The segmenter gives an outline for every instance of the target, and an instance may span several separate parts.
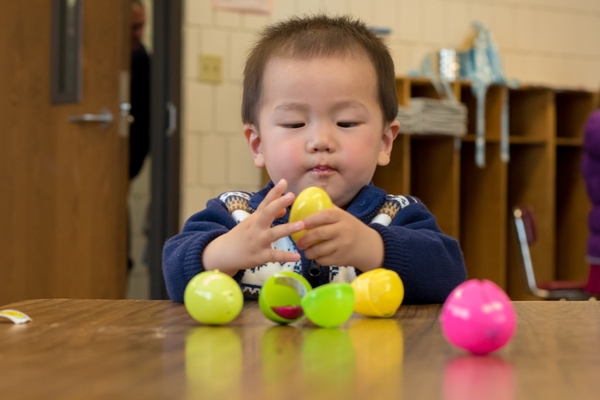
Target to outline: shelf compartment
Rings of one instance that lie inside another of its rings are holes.
[[[554,97],[553,93],[550,89],[533,87],[527,88],[519,89],[509,89],[509,135],[516,137],[524,137],[540,139],[548,139],[553,135],[554,129],[554,109],[553,105]]]
[[[432,82],[428,78],[422,77],[418,77],[416,78],[410,78],[410,88],[407,92],[406,89],[402,88],[402,97],[407,95],[410,97],[424,97],[428,98],[439,99],[446,96],[440,96]],[[457,80],[453,82],[449,82],[450,87],[456,97],[458,98],[460,91],[460,84]],[[398,85],[400,81],[404,81],[404,79],[396,79],[397,89],[400,89]],[[400,105],[406,106],[409,103],[399,101]],[[400,90],[399,91],[399,98],[400,96]]]
[[[377,186],[386,190],[389,194],[400,195],[410,195],[410,162],[411,158],[410,147],[410,135],[401,134],[395,139],[393,147],[390,162],[387,166],[378,166],[373,177],[373,183]]]
[[[556,117],[556,132],[557,138],[583,138],[584,127],[586,120],[589,115],[597,107],[597,97],[596,93],[585,91],[555,91]]]
[[[461,151],[460,234],[460,243],[465,259],[469,279],[487,279],[493,281],[506,291],[506,222],[507,165],[500,160],[500,147],[498,143],[492,144],[488,142],[486,146],[486,153],[490,155],[485,168],[479,168],[473,162],[475,154],[475,143],[463,143]]]
[[[493,85],[488,88],[486,95],[485,108],[485,135],[486,139],[491,141],[500,140],[501,134],[501,120],[503,101],[503,97],[508,89],[504,86],[500,85]],[[467,109],[467,132],[476,132],[477,110],[477,101],[472,91],[472,86],[469,84],[463,84],[460,89],[460,101],[466,105]]]
[[[527,291],[524,278],[523,265],[512,213],[513,207],[520,205],[529,205],[533,207],[536,221],[537,233],[537,241],[530,249],[536,277],[539,281],[546,281],[553,280],[555,276],[555,261],[554,257],[555,239],[554,233],[555,219],[554,176],[555,171],[553,146],[541,146],[511,145],[511,160],[508,165],[507,226],[508,235],[507,244],[507,270],[508,274],[507,283],[508,294],[512,300],[526,300],[535,299]]]
[[[440,99],[439,95],[433,84],[429,80],[425,79],[420,79],[411,81],[410,90],[410,97],[424,97],[436,99]]]
[[[453,137],[439,136],[429,136],[425,137],[411,137],[410,150],[410,195],[417,197],[423,202],[437,219],[438,225],[443,232],[455,238],[459,238],[460,164],[460,152],[457,148]]]
[[[556,144],[559,146],[583,147],[583,138],[577,137],[573,138],[563,137],[557,137],[556,140]]]
[[[396,78],[396,88],[399,106],[403,107],[407,107],[409,104],[410,97],[411,79],[406,77],[402,78]]]
[[[514,144],[537,145],[544,145],[548,143],[548,139],[544,138],[534,137],[510,136],[509,138],[509,142],[510,144]]]
[[[588,216],[591,208],[580,166],[581,164],[582,149],[573,147],[558,147],[556,157],[556,166],[556,251],[556,279],[562,280],[585,281],[589,271],[589,267],[585,261],[586,245],[589,233],[588,228]]]
[[[467,142],[472,143],[476,141],[476,134],[472,133],[470,133],[466,135],[461,137],[461,139],[463,142]],[[500,143],[500,138],[487,138],[486,136],[486,143]]]

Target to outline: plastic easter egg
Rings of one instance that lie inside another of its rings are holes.
[[[220,325],[228,323],[238,316],[243,306],[243,297],[242,292],[237,282],[229,276],[216,270],[212,271],[204,271],[192,278],[186,287],[184,294],[184,304],[189,314],[197,321],[204,324],[213,325]]]
[[[404,287],[402,281],[396,272],[382,268],[378,268],[361,274],[351,282],[355,295],[355,302],[354,311],[362,315],[377,317],[391,317],[401,305],[404,295]]]
[[[481,281],[475,279],[465,282],[454,289],[444,303],[440,319],[443,333],[449,342],[476,355],[485,355],[502,347],[510,341],[516,329],[516,314],[508,296],[495,284],[486,280]]]
[[[318,187],[309,187],[305,189],[298,195],[291,208],[289,222],[293,222],[300,221],[318,211],[333,208],[333,204],[328,194],[322,189]],[[291,235],[293,240],[297,242],[304,234],[306,230],[302,230]]]
[[[352,286],[347,283],[330,283],[315,288],[302,298],[301,303],[302,308],[308,319],[316,325],[325,328],[336,327],[344,323],[349,319],[353,312],[354,306],[354,292]]]
[[[283,324],[293,323],[305,316],[301,306],[301,300],[312,288],[308,281],[301,275],[293,272],[283,271],[274,274],[268,278],[262,287],[259,294],[259,306],[263,314],[272,321]]]

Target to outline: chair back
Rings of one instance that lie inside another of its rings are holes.
[[[518,207],[521,211],[522,214],[521,217],[524,225],[527,241],[530,246],[534,244],[537,240],[537,233],[535,217],[533,207],[525,205]]]
[[[539,287],[536,280],[530,253],[530,246],[536,242],[537,236],[535,217],[531,206],[518,206],[513,209],[513,215],[519,242],[523,263],[527,286],[532,294],[543,299],[552,300],[557,300],[561,299],[570,300],[589,300],[590,294],[585,291],[585,284],[581,282],[563,281],[559,281],[543,282]]]
[[[527,285],[532,294],[539,295],[540,290],[537,286],[536,280],[531,258],[529,246],[534,244],[537,238],[537,234],[533,209],[531,206],[518,206],[513,209],[513,215],[521,252]]]

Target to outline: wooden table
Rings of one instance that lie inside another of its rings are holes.
[[[492,356],[474,357],[448,344],[442,336],[439,321],[440,306],[402,306],[394,319],[374,319],[355,316],[340,329],[318,329],[305,320],[290,326],[275,325],[263,317],[256,303],[247,303],[239,317],[227,326],[219,327],[202,326],[191,319],[182,305],[166,301],[60,300],[31,300],[0,307],[17,309],[28,314],[34,320],[19,326],[0,318],[0,397],[4,399],[238,399],[535,399],[598,399],[600,395],[600,302],[514,302],[518,317],[517,332],[509,345]]]

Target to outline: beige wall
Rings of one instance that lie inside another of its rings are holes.
[[[212,11],[209,0],[186,0],[184,6],[183,103],[182,172],[182,187],[181,222],[203,208],[207,200],[226,190],[258,190],[260,182],[260,174],[253,164],[243,136],[240,113],[242,73],[245,55],[257,32],[265,24],[296,14],[324,11],[334,13],[347,13],[362,18],[371,26],[391,28],[392,32],[387,39],[395,61],[397,73],[401,74],[418,67],[425,54],[443,47],[458,47],[469,31],[471,20],[479,20],[494,33],[500,49],[507,77],[517,79],[522,82],[561,86],[582,86],[596,90],[600,87],[600,0],[324,0],[273,0],[274,11],[271,17]],[[224,61],[224,80],[222,84],[206,84],[198,81],[198,59],[200,53],[221,54]]]

